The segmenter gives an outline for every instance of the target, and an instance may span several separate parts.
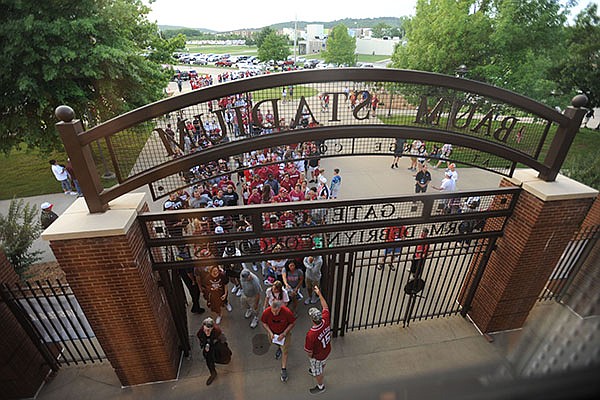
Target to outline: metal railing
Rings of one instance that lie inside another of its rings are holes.
[[[523,96],[479,82],[426,72],[385,69],[379,70],[347,68],[321,71],[299,71],[245,79],[201,89],[160,101],[110,120],[87,131],[68,107],[58,107],[57,114],[62,121],[57,126],[75,169],[90,212],[106,211],[108,201],[148,183],[155,198],[165,195],[190,182],[182,183],[181,177],[223,158],[228,164],[250,152],[311,141],[328,147],[319,157],[392,154],[393,139],[421,139],[434,144],[451,143],[458,147],[449,160],[510,175],[518,162],[536,169],[544,180],[554,180],[585,113],[586,96],[578,96],[563,114]],[[106,148],[120,184],[106,190],[102,188],[93,153],[97,141]],[[389,110],[374,115],[372,101],[377,95],[389,100]],[[281,99],[281,87],[295,86],[295,98]],[[210,171],[209,176],[195,176],[196,181],[213,178],[223,171]],[[241,172],[248,166],[229,168],[228,173]],[[325,107],[324,94],[332,99]],[[390,107],[395,100],[399,107]]]
[[[54,282],[49,281],[30,283],[30,282],[10,284],[4,283],[0,285],[0,293],[3,300],[20,323],[49,365],[55,370],[62,365],[75,365],[102,362],[106,357],[79,304],[68,284],[62,283],[58,279]]]
[[[539,301],[561,301],[569,288],[575,277],[579,272],[586,259],[600,238],[600,225],[582,227],[572,238],[563,252],[539,297]]]

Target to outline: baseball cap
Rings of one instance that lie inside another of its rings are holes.
[[[312,321],[317,323],[321,321],[322,319],[322,314],[320,310],[314,307],[313,307],[308,310],[308,313]]]
[[[214,325],[214,320],[212,318],[208,317],[209,318],[204,319],[202,323],[205,326],[209,328],[213,327]]]
[[[53,204],[52,204],[48,202],[45,202],[41,204],[41,209],[44,210],[49,209],[53,207]]]
[[[224,230],[222,226],[217,226],[215,229],[215,234],[223,234],[224,232]]]

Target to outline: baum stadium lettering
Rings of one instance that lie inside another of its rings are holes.
[[[429,100],[427,96],[421,96],[413,124],[434,126],[450,130],[466,131],[486,137],[489,137],[506,144],[520,119],[514,116],[499,116],[492,108],[486,111],[478,109],[478,105],[457,99],[439,98],[433,108],[428,108]],[[243,115],[249,111],[252,117],[253,125],[264,129],[269,128],[277,131],[281,129],[280,121],[279,98],[262,99],[250,109],[244,105],[231,107],[237,121],[248,119]],[[178,138],[169,137],[162,128],[156,128],[164,147],[170,156],[174,154],[173,147],[184,148],[184,137],[189,134],[186,128],[186,120],[180,119],[177,124]],[[369,118],[371,111],[371,105],[372,94],[368,91],[364,90],[357,93],[357,98],[362,99],[357,102],[351,114],[354,119],[359,121]],[[319,123],[305,97],[301,96],[289,127],[294,128],[300,125],[303,119],[308,119]],[[210,112],[217,119],[220,129],[218,134],[207,135],[213,144],[220,143],[226,135],[231,134],[225,115],[228,109],[222,108]],[[341,99],[348,102],[348,94],[344,92],[324,92],[331,98],[331,109],[329,122],[340,122],[339,108]],[[322,143],[321,154],[330,153],[340,154],[345,152],[350,154],[353,149],[344,149],[343,144],[326,145]],[[273,111],[273,126],[267,126],[259,119],[259,111],[263,105]],[[388,144],[376,143],[371,150],[374,154],[379,152],[386,153],[395,151],[395,143]],[[202,132],[206,134],[203,121],[204,113],[194,115]],[[245,124],[238,124],[238,135],[245,136],[249,134]],[[445,122],[441,121],[443,116],[446,116]]]

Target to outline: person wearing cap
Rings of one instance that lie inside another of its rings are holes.
[[[262,290],[259,278],[254,274],[245,268],[240,275],[240,282],[242,294],[241,299],[241,305],[247,307],[244,316],[247,319],[252,317],[250,325],[252,329],[256,328],[258,321],[258,316],[260,296]]]
[[[202,352],[209,370],[210,375],[206,382],[206,385],[210,385],[217,377],[217,373],[215,363],[215,347],[218,342],[225,343],[226,339],[221,330],[218,323],[217,323],[211,318],[209,317],[203,320],[202,325],[197,334]]]
[[[458,172],[456,171],[456,167],[455,163],[449,163],[447,171],[448,171],[451,173],[451,177],[454,181],[456,183],[458,179]]]
[[[321,305],[322,311],[315,307],[311,307],[308,311],[309,316],[312,322],[312,326],[306,335],[304,349],[309,357],[310,367],[309,371],[316,379],[317,385],[309,389],[310,394],[317,394],[325,391],[324,380],[324,370],[328,356],[330,356],[331,348],[330,314],[328,305],[321,292],[318,286],[315,286],[312,291],[318,295]]]
[[[45,202],[41,204],[40,224],[43,229],[47,229],[58,217],[58,215],[52,211],[53,204],[52,204],[48,202]]]
[[[321,270],[323,263],[322,256],[315,256],[317,257],[311,255],[304,258],[303,262],[305,269],[305,274],[306,286],[308,295],[304,302],[305,305],[318,303],[318,298],[314,292],[313,293],[313,288],[320,284],[320,280],[322,276]]]
[[[284,382],[288,381],[287,364],[288,351],[291,341],[291,332],[295,325],[296,319],[291,311],[279,300],[275,300],[270,306],[265,309],[261,317],[261,322],[263,327],[267,332],[271,343],[275,339],[280,342],[283,340],[283,344],[277,344],[277,349],[275,355],[276,360],[281,358],[281,381]]]
[[[319,185],[317,189],[318,199],[328,199],[330,196],[330,192],[328,187],[327,186],[327,179],[324,175],[320,175],[318,179],[319,179]]]

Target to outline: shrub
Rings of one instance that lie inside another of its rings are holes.
[[[7,216],[0,214],[0,246],[19,275],[23,272],[25,268],[40,260],[41,250],[30,250],[33,243],[40,235],[41,229],[38,215],[37,206],[25,203],[23,199],[12,199],[9,208]]]

